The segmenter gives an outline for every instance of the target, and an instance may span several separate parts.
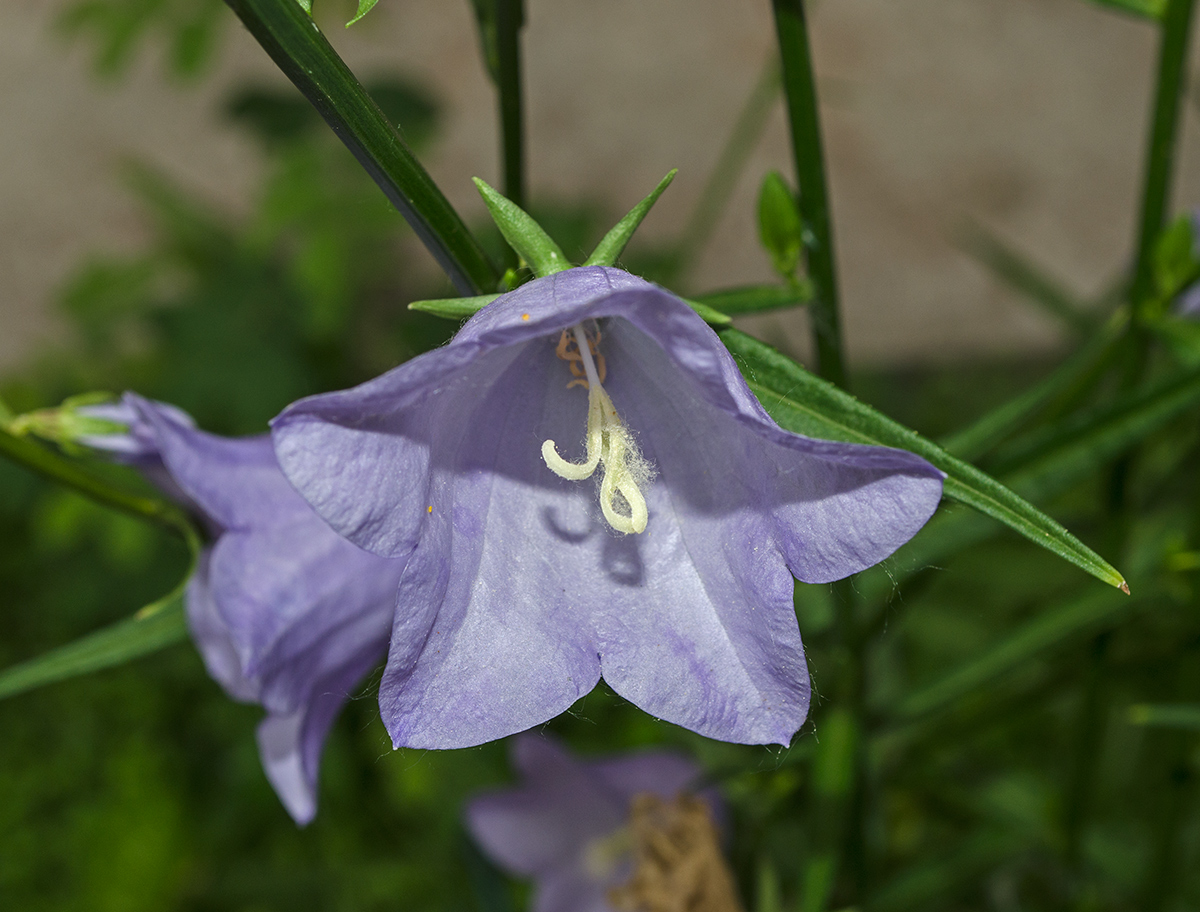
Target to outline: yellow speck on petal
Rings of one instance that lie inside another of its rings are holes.
[[[529,313],[524,313],[521,317],[522,321],[527,321],[531,318]]]
[[[433,509],[432,505],[427,506],[427,513],[431,514]]]

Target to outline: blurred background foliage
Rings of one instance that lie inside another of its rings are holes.
[[[585,754],[667,743],[698,757],[730,801],[729,851],[750,910],[795,910],[808,889],[804,862],[832,841],[846,846],[844,877],[869,910],[1183,909],[1200,907],[1200,824],[1195,787],[1200,746],[1195,733],[1133,724],[1135,703],[1200,703],[1200,491],[1196,478],[1200,425],[1194,407],[1162,421],[1121,469],[1062,473],[1038,503],[1121,566],[1135,598],[1111,595],[1053,556],[985,521],[956,527],[948,515],[890,561],[842,588],[798,585],[796,599],[815,689],[814,718],[787,751],[715,743],[653,720],[601,688],[548,726]],[[5,908],[40,910],[505,910],[525,907],[528,889],[501,877],[467,842],[458,817],[465,796],[509,779],[504,744],[440,753],[390,750],[369,681],[338,722],[325,752],[317,822],[298,831],[263,777],[252,733],[261,711],[232,703],[208,677],[191,646],[179,646],[135,664],[0,702],[0,891]],[[170,177],[133,163],[125,175],[153,227],[153,242],[136,256],[97,255],[79,266],[60,294],[75,337],[0,385],[15,412],[52,405],[85,389],[131,390],[178,404],[215,433],[258,433],[286,403],[307,394],[354,384],[448,339],[454,325],[404,309],[409,300],[449,295],[448,285],[413,278],[410,229],[296,93],[246,85],[227,99],[227,116],[260,139],[266,174],[249,217],[234,220],[181,190]],[[127,615],[171,588],[185,567],[183,551],[159,533],[0,462],[0,668]],[[1019,360],[855,375],[856,393],[930,438],[946,435],[1052,373],[1052,362]],[[176,72],[200,76],[226,14],[217,0],[89,0],[70,6],[62,25],[93,45],[98,70],[116,75],[148,34],[159,33]],[[1055,441],[1065,414],[1102,413],[1119,399],[1128,347],[1115,346],[1089,379],[1064,388],[1006,446],[983,454],[983,466],[1014,471]],[[1191,269],[1191,233],[1163,243],[1159,327],[1171,342],[1137,370],[1169,378],[1196,358],[1196,335],[1162,316]],[[437,139],[439,104],[422,87],[393,74],[367,81],[371,95],[417,150]],[[1033,269],[984,244],[980,257],[1087,337],[1109,299],[1074,310]],[[571,256],[587,250],[618,213],[578,202],[531,208]],[[684,282],[678,251],[631,251],[633,271]],[[852,691],[864,710],[862,730],[843,724],[827,696]],[[944,527],[963,530],[952,548],[930,546]],[[496,233],[480,226],[486,245],[501,260]],[[852,642],[838,619],[849,612],[859,633]]]

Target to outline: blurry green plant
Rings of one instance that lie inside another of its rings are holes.
[[[721,333],[765,405],[783,425],[838,435],[891,434],[890,442],[922,448],[987,494],[989,480],[955,461],[975,463],[1121,566],[1133,597],[1102,588],[992,519],[956,506],[945,510],[889,562],[839,586],[796,586],[795,600],[816,692],[812,728],[782,752],[717,743],[657,723],[600,688],[548,726],[585,753],[669,742],[693,752],[730,800],[730,850],[748,906],[760,912],[812,912],[846,903],[863,910],[1156,910],[1200,907],[1199,719],[1200,709],[1200,334],[1175,309],[1178,295],[1200,275],[1190,220],[1165,217],[1192,0],[1096,0],[1140,17],[1163,39],[1135,260],[1108,292],[1091,301],[977,225],[963,243],[995,275],[1066,330],[1070,350],[1062,362],[1009,360],[852,376],[862,403],[734,328]],[[457,816],[463,796],[506,777],[502,748],[391,755],[368,687],[340,724],[323,763],[322,815],[310,830],[294,831],[262,777],[250,734],[257,713],[229,703],[186,648],[0,705],[0,897],[30,909],[519,909],[529,898],[464,843]],[[267,165],[261,193],[243,219],[215,212],[159,174],[131,165],[128,177],[153,222],[153,244],[140,256],[94,258],[71,280],[62,298],[78,341],[5,385],[0,424],[84,390],[130,388],[180,404],[215,432],[256,433],[281,406],[304,394],[351,384],[446,339],[451,325],[405,309],[413,298],[436,299],[455,317],[447,283],[416,274],[409,230],[308,104],[294,94],[248,87],[230,99],[229,114],[262,140]],[[69,641],[169,592],[186,568],[185,551],[140,522],[42,482],[0,461],[0,583],[13,610],[0,613],[0,669]],[[683,284],[783,86],[793,130],[799,190],[774,173],[763,180],[757,220],[765,253],[785,284],[691,295],[724,317],[815,303],[827,376],[838,380],[840,337],[822,168],[803,7],[799,0],[774,0],[783,62],[771,59],[749,97],[695,213],[677,242],[630,249],[624,263],[671,285]],[[146,35],[165,36],[176,72],[199,73],[223,19],[209,0],[88,0],[68,6],[64,27],[93,41],[99,70],[118,73]],[[437,106],[418,88],[395,78],[366,85],[387,124],[360,122],[354,84],[304,86],[372,168],[395,140],[419,150],[436,134]],[[474,2],[508,137],[520,131],[513,29],[520,30],[519,2]],[[286,0],[231,2],[302,83],[301,52],[338,64]],[[571,261],[587,256],[608,216],[598,206],[528,206]],[[442,252],[475,283],[492,269],[449,221],[438,225]],[[475,231],[493,262],[516,262],[496,232]],[[506,145],[505,176],[521,175],[520,143]],[[499,13],[510,17],[503,56]]]

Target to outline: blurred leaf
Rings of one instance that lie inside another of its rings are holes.
[[[909,694],[896,709],[894,714],[898,719],[910,720],[945,707],[964,695],[984,686],[996,678],[1037,658],[1043,653],[1074,637],[1111,623],[1113,618],[1136,604],[1135,600],[1107,590],[1103,590],[1080,597],[1061,606],[1041,611],[1025,624],[980,655],[936,682]]]
[[[364,17],[367,13],[371,11],[379,0],[358,0],[358,6],[355,15],[346,24],[347,29],[355,23]]]
[[[875,892],[867,908],[872,912],[916,912],[934,908],[947,908],[954,897],[977,885],[982,876],[1004,858],[1025,847],[1022,840],[1010,835],[985,831],[973,836],[945,857],[919,862],[908,867]]]
[[[0,700],[52,683],[122,664],[185,640],[188,634],[181,588],[130,617],[42,655],[0,671]]]
[[[945,452],[932,442],[865,405],[764,344],[736,330],[724,330],[720,336],[735,357],[749,385],[769,413],[786,429],[813,437],[896,447],[919,454],[948,475],[944,486],[945,494],[999,521],[1038,544],[1112,586],[1125,588],[1125,581],[1117,571],[1053,519],[991,477]]]
[[[701,303],[729,316],[736,316],[793,307],[809,303],[813,296],[813,287],[808,279],[802,278],[792,287],[769,285],[748,286],[726,289],[693,296],[694,303]]]
[[[1128,314],[1120,310],[1096,332],[1070,357],[1059,365],[1051,375],[1025,392],[976,420],[969,426],[939,441],[946,451],[959,458],[970,461],[978,458],[1019,427],[1028,417],[1053,398],[1075,386],[1107,361],[1114,352],[1117,344],[1123,337],[1128,323]]]
[[[571,264],[558,246],[532,217],[478,177],[472,179],[482,196],[492,218],[507,242],[534,271],[537,276],[542,277],[570,268]]]
[[[792,278],[799,267],[804,246],[803,224],[796,198],[779,171],[771,171],[765,177],[761,186],[758,201],[758,225],[760,241],[770,256],[773,268],[783,277]]]
[[[497,35],[495,0],[471,0],[472,7],[475,11],[482,54],[487,71],[492,81],[498,84],[499,78],[499,57]]]
[[[641,201],[606,234],[583,265],[588,266],[614,266],[636,230],[658,199],[674,179],[679,169],[672,169],[659,183],[653,191]]]
[[[1193,221],[1191,215],[1182,215],[1164,229],[1155,242],[1151,264],[1157,300],[1143,306],[1141,313],[1151,319],[1157,316],[1165,315],[1175,297],[1200,278],[1200,260],[1197,256]]]
[[[509,892],[505,876],[476,846],[473,841],[464,835],[460,840],[461,852],[463,856],[470,885],[480,912],[516,912],[516,907]]]
[[[1129,708],[1129,719],[1132,724],[1200,731],[1200,705],[1194,704],[1138,704]]]
[[[991,270],[997,277],[1073,332],[1086,333],[1093,329],[1096,321],[1073,295],[1063,289],[1036,265],[978,225],[968,225],[964,237],[965,249]]]
[[[190,77],[199,75],[213,58],[217,36],[224,23],[221,0],[77,0],[68,5],[58,17],[56,26],[70,37],[87,37],[95,46],[93,65],[97,72],[106,76],[116,76],[124,73],[132,61],[140,43],[152,34],[159,34],[166,38],[169,49],[168,59],[176,75]]]
[[[1091,0],[1098,5],[1118,9],[1140,17],[1148,18],[1157,21],[1161,21],[1165,13],[1167,0]]]
[[[1200,367],[1179,375],[1168,377],[1148,389],[1132,391],[1112,403],[1102,405],[1058,422],[1044,430],[1015,441],[998,455],[992,469],[998,474],[1007,476],[1036,473],[1044,484],[1051,474],[1046,466],[1052,463],[1059,471],[1070,465],[1074,470],[1098,467],[1139,441],[1174,417],[1200,402]]]

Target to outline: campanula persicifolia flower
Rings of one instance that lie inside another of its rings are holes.
[[[731,877],[720,851],[713,816],[720,812],[718,795],[710,789],[693,794],[701,770],[687,758],[664,751],[633,753],[586,761],[578,759],[557,742],[543,734],[525,733],[514,738],[510,747],[511,760],[521,779],[517,786],[479,795],[465,805],[467,829],[488,857],[508,872],[535,880],[533,912],[611,912],[622,909],[660,908],[653,900],[657,893],[670,893],[674,903],[668,906],[714,912],[740,911]]]
[[[369,554],[334,533],[293,489],[278,467],[269,437],[223,438],[195,429],[187,415],[174,408],[127,393],[120,405],[92,409],[93,413],[128,426],[128,433],[93,437],[86,442],[134,465],[200,514],[213,535],[213,545],[204,549],[184,595],[190,631],[210,673],[234,699],[261,704],[269,713],[258,728],[258,743],[265,772],[291,816],[303,825],[315,815],[319,759],[328,731],[354,687],[383,659],[394,614],[395,593],[404,563]]]
[[[828,583],[875,564],[913,536],[939,504],[943,475],[924,460],[905,451],[811,439],[781,430],[755,399],[719,338],[686,303],[664,290],[618,269],[582,266],[537,279],[499,298],[469,320],[451,342],[354,389],[301,399],[272,422],[279,464],[299,491],[338,533],[378,555],[405,559],[388,659],[379,694],[383,718],[396,746],[447,748],[473,745],[531,727],[567,709],[603,677],[618,694],[650,713],[708,736],[743,743],[788,743],[808,713],[809,681],[793,606],[793,579]]]

